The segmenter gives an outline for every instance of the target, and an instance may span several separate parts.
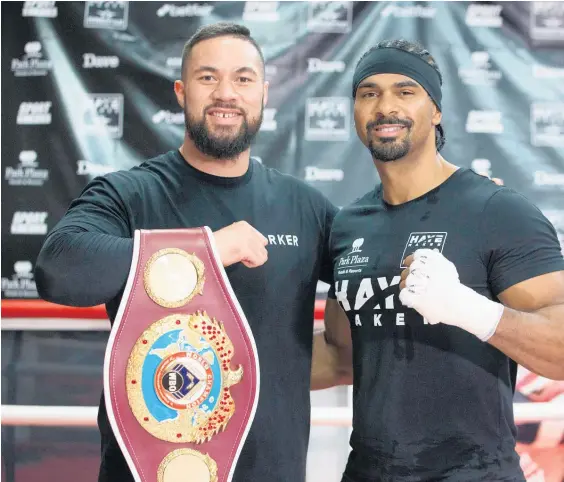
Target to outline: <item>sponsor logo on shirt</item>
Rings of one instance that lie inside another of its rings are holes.
[[[279,19],[278,7],[280,2],[276,1],[263,2],[261,1],[246,1],[243,13],[243,20],[247,21],[270,22],[277,22]]]
[[[535,146],[555,146],[559,147],[564,146],[564,103],[544,103],[536,102],[531,104],[531,143]]]
[[[353,6],[352,2],[342,1],[316,1],[314,2],[308,2],[308,9],[307,30],[310,32],[335,33],[346,33],[350,32],[352,28],[353,12]]]
[[[22,10],[22,17],[35,17],[54,18],[58,16],[58,9],[55,1],[25,1]]]
[[[277,109],[275,108],[265,108],[263,111],[263,120],[260,129],[262,131],[277,131],[277,123],[276,119]]]
[[[564,3],[557,1],[551,1],[547,2],[531,2],[530,31],[530,37],[535,40],[564,40]]]
[[[157,10],[156,15],[161,18],[166,17],[166,16],[175,18],[180,17],[204,17],[210,15],[214,9],[214,5],[204,4],[190,3],[185,5],[169,4],[165,4]]]
[[[447,232],[412,232],[409,236],[400,261],[400,268],[407,268],[403,264],[404,259],[419,249],[429,249],[441,252],[442,254],[447,235]]]
[[[38,295],[34,279],[33,266],[31,262],[27,260],[21,260],[14,263],[13,272],[12,276],[10,278],[4,277],[1,278],[1,287],[3,297],[12,298],[38,298]]]
[[[38,41],[32,41],[26,43],[24,47],[24,55],[19,58],[13,58],[11,62],[11,69],[15,77],[24,77],[45,76],[53,67],[53,63],[49,59],[45,58],[42,52],[42,44]]]
[[[123,133],[124,99],[123,94],[89,94],[86,98],[83,104],[82,127],[86,133],[97,136],[108,136],[112,138],[121,138]]]
[[[46,220],[48,215],[47,212],[16,211],[12,219],[10,233],[16,235],[46,235],[48,229]]]
[[[309,141],[347,141],[350,136],[350,99],[347,97],[318,97],[314,98],[308,98],[306,102],[305,118],[305,139]]]
[[[77,175],[86,176],[102,176],[108,174],[108,173],[117,171],[117,168],[113,166],[99,164],[86,160],[77,160]]]
[[[319,168],[315,166],[306,166],[305,171],[305,180],[310,182],[319,181],[332,181],[339,182],[344,179],[344,171],[341,169],[329,169]]]
[[[466,131],[469,133],[484,133],[501,134],[504,130],[502,119],[502,113],[499,111],[471,110],[468,114],[466,124]]]
[[[93,53],[85,53],[82,55],[83,59],[83,63],[82,67],[85,69],[114,69],[118,67],[120,63],[119,57],[115,56],[100,56]]]
[[[16,122],[19,125],[47,125],[52,123],[52,115],[50,111],[52,105],[52,101],[45,101],[41,102],[22,102],[19,107]]]
[[[501,16],[502,6],[493,4],[492,5],[484,4],[470,4],[467,9],[465,18],[466,24],[471,27],[487,27],[500,28],[504,24]]]
[[[501,71],[494,69],[492,65],[489,53],[484,51],[472,52],[471,59],[472,65],[469,67],[463,67],[459,68],[459,76],[464,84],[469,85],[487,85],[491,86],[496,84],[502,77]]]
[[[307,61],[308,61],[307,72],[310,73],[329,73],[344,72],[346,68],[345,62],[339,60],[333,61],[327,61],[317,58],[308,58]]]
[[[409,18],[434,18],[436,13],[436,9],[432,6],[425,6],[421,5],[413,6],[409,6],[393,5],[393,4],[385,7],[381,12],[382,17]]]
[[[89,28],[111,29],[118,30],[126,30],[128,23],[128,17],[129,1],[86,1],[84,13],[84,27]]]
[[[293,246],[298,247],[298,236],[287,234],[274,234],[272,235],[270,234],[266,236],[268,240],[268,245],[285,246]]]
[[[351,245],[351,250],[346,254],[338,259],[337,264],[337,273],[340,275],[361,273],[368,264],[370,257],[362,255],[362,247],[364,243],[364,238],[356,238]]]
[[[49,171],[46,169],[39,169],[37,161],[37,152],[30,150],[28,151],[21,151],[19,157],[19,162],[16,167],[6,167],[5,174],[5,180],[12,186],[42,186],[49,179]]]

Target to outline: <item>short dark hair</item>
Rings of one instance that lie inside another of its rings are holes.
[[[358,61],[357,65],[369,54],[376,49],[387,48],[395,48],[418,56],[434,68],[438,72],[440,84],[442,87],[443,79],[442,74],[436,61],[429,51],[424,48],[421,44],[403,39],[399,39],[397,40],[386,40],[378,43],[367,51]],[[445,146],[446,139],[443,127],[440,124],[435,127],[436,141],[436,146],[438,152]]]
[[[263,67],[263,75],[264,71],[265,60],[262,52],[256,40],[252,37],[249,29],[245,26],[229,22],[220,22],[200,27],[190,39],[185,43],[182,54],[182,59],[181,68],[182,76],[184,79],[186,65],[190,54],[194,46],[202,41],[214,38],[228,36],[242,39],[247,41],[255,47],[261,59]]]

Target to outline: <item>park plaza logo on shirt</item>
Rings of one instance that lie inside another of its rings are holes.
[[[356,238],[351,245],[351,250],[346,254],[338,259],[336,267],[338,275],[355,274],[361,273],[367,265],[370,257],[362,255],[362,247],[364,243],[364,238]]]
[[[260,1],[246,1],[245,4],[242,18],[246,21],[271,22],[277,22],[280,17],[278,10],[279,4],[281,2],[275,1],[270,1],[266,2]]]
[[[55,18],[58,16],[58,9],[55,1],[25,1],[23,5],[22,12],[22,17],[32,17]]]
[[[210,15],[214,9],[214,5],[204,4],[190,3],[185,5],[169,4],[165,4],[156,11],[156,15],[161,18],[166,16],[175,18],[180,17],[205,17]]]
[[[95,28],[119,30],[126,30],[128,23],[128,19],[129,1],[85,1],[84,20],[84,27],[89,28]]]
[[[502,6],[493,4],[490,5],[486,4],[475,4],[473,3],[468,6],[465,19],[466,25],[473,27],[487,27],[500,28],[503,24],[503,20],[501,16]]]
[[[52,115],[51,113],[52,101],[45,101],[41,102],[20,102],[16,120],[17,125],[47,125],[52,123]]]
[[[118,68],[120,64],[119,57],[115,56],[103,56],[97,55],[93,53],[85,53],[82,55],[83,61],[82,67],[85,69],[113,69]]]
[[[47,234],[48,228],[46,220],[48,216],[47,212],[16,211],[13,216],[10,231],[11,234],[18,235],[43,235]]]
[[[442,254],[447,235],[447,232],[412,232],[409,236],[400,261],[400,268],[407,268],[403,264],[404,259],[419,249],[429,249],[441,252]]]
[[[15,261],[13,269],[14,271],[11,278],[3,277],[1,279],[1,287],[3,297],[12,298],[38,298],[38,295],[34,278],[32,262],[25,260]]]
[[[308,9],[307,30],[310,32],[333,33],[347,33],[352,30],[353,10],[353,2],[345,1],[316,1],[314,2],[308,2]]]
[[[49,179],[49,173],[48,169],[39,169],[37,161],[37,152],[30,150],[28,151],[21,151],[19,157],[19,164],[15,167],[6,167],[5,174],[5,180],[12,186],[42,186]]]
[[[287,234],[268,234],[266,236],[268,240],[268,245],[281,246],[293,246],[298,247],[299,243],[298,236]]]
[[[544,146],[559,147],[564,146],[564,103],[553,103],[535,102],[531,104],[531,145],[540,147]]]
[[[42,44],[38,41],[30,41],[25,44],[24,49],[24,54],[20,59],[13,58],[11,62],[11,69],[15,77],[30,77],[45,76],[53,67],[53,63],[49,59],[45,58],[42,52]]]

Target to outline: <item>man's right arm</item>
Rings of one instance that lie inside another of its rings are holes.
[[[59,304],[74,306],[92,306],[109,302],[122,290],[127,279],[133,252],[133,242],[128,211],[120,195],[108,177],[101,177],[91,182],[78,199],[74,200],[65,215],[48,235],[36,261],[35,276],[38,293],[42,299]]]
[[[339,385],[349,385],[353,382],[352,343],[350,327],[348,318],[336,300],[330,297],[327,299],[324,318],[325,326],[325,331],[314,336],[311,381],[311,390],[318,390],[324,389]]]

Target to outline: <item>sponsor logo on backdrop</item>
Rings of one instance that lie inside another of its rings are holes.
[[[16,167],[6,167],[5,174],[5,180],[12,186],[42,186],[49,179],[49,173],[48,169],[42,169],[38,168],[37,155],[36,151],[29,150],[27,151],[21,151],[19,157],[19,162]]]
[[[183,125],[184,123],[184,112],[173,112],[166,110],[161,110],[152,116],[152,120],[153,124],[162,124],[162,123],[166,124]]]
[[[564,173],[548,172],[539,170],[534,172],[533,184],[538,187],[553,188],[564,189]]]
[[[334,33],[347,33],[351,31],[353,18],[353,2],[341,1],[317,1],[315,2],[308,2],[308,11],[307,30],[311,32]]]
[[[535,146],[564,146],[564,103],[542,103],[539,102],[531,104],[531,144]]]
[[[491,162],[487,159],[482,158],[480,159],[475,159],[471,161],[471,168],[477,173],[484,176],[492,177]]]
[[[265,108],[263,111],[263,121],[260,128],[261,131],[277,131],[277,122],[276,118],[277,110],[276,108]]]
[[[504,130],[502,119],[502,113],[498,111],[471,110],[468,114],[466,124],[466,131],[469,133],[482,133],[501,134]]]
[[[121,138],[123,133],[124,99],[123,94],[88,94],[83,104],[82,127],[86,133],[98,136],[109,136],[113,138]]]
[[[13,58],[11,62],[11,69],[15,77],[46,76],[53,66],[53,62],[44,57],[42,51],[42,44],[38,41],[32,41],[25,44],[24,49],[24,55],[18,59]]]
[[[308,98],[306,104],[305,117],[305,139],[309,141],[348,141],[350,134],[350,99],[347,97],[320,97],[316,98]]]
[[[16,120],[17,125],[47,125],[52,123],[52,115],[51,113],[52,101],[42,101],[40,102],[22,102],[19,107]]]
[[[534,78],[543,79],[564,79],[564,68],[558,67],[550,67],[545,65],[537,64],[532,64],[532,74]]]
[[[270,1],[266,2],[260,1],[247,1],[245,3],[242,20],[248,21],[271,22],[277,22],[279,19],[278,7],[280,2],[276,1]]]
[[[54,18],[58,16],[58,9],[55,1],[25,1],[23,5],[22,12],[22,17],[37,17]]]
[[[182,61],[182,57],[168,57],[166,60],[166,66],[167,68],[171,68],[176,70],[180,70],[181,69]]]
[[[46,235],[48,229],[46,220],[48,216],[48,212],[16,211],[13,216],[10,231],[11,234],[18,235]]]
[[[497,28],[502,27],[503,22],[501,14],[502,6],[494,4],[470,4],[467,9],[465,21],[467,26],[474,27],[490,27]]]
[[[82,67],[85,69],[114,69],[118,67],[120,63],[119,57],[115,56],[105,56],[97,55],[93,53],[85,53],[82,55],[83,61]]]
[[[328,61],[317,58],[308,58],[307,61],[308,62],[307,71],[309,73],[331,73],[344,72],[346,68],[346,64],[342,61],[338,60],[334,61]]]
[[[533,40],[564,40],[564,3],[559,1],[549,1],[547,2],[531,2],[530,29],[530,35]]]
[[[278,66],[276,65],[270,64],[266,64],[265,67],[265,76],[266,80],[271,81],[278,75]]]
[[[111,172],[115,172],[119,169],[113,166],[105,165],[98,164],[87,160],[77,160],[77,175],[86,176],[103,176]]]
[[[430,5],[426,6],[425,5],[407,6],[393,4],[389,5],[382,9],[381,14],[382,17],[411,18],[434,18],[436,14],[436,8]]]
[[[175,18],[182,17],[204,17],[210,15],[214,9],[214,5],[205,4],[189,3],[184,5],[174,4],[165,4],[156,11],[156,15],[161,18],[166,17],[171,17]]]
[[[459,76],[464,84],[469,85],[486,85],[491,86],[496,85],[502,76],[501,71],[493,68],[489,53],[484,51],[472,52],[471,59],[472,66],[468,67],[463,67],[459,68]]]
[[[128,16],[129,2],[125,1],[85,1],[84,20],[84,27],[89,28],[95,28],[121,30],[126,30],[128,23]]]
[[[19,260],[14,263],[12,278],[1,277],[1,284],[3,297],[12,298],[37,298],[38,296],[33,271],[33,264],[28,260]]]
[[[310,182],[315,181],[332,181],[339,182],[344,179],[344,171],[341,169],[333,169],[321,168],[314,166],[306,166],[305,171],[305,180]]]

